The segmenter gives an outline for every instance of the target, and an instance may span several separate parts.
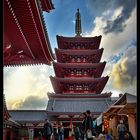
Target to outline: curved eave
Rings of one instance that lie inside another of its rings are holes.
[[[102,36],[100,35],[101,36],[89,37],[68,37],[58,36],[57,34],[56,39],[57,37],[58,48],[63,49],[68,49],[64,42],[71,43],[75,43],[80,42],[81,44],[84,43],[89,43],[94,44],[90,47],[93,49],[98,49],[99,48]]]
[[[17,122],[15,121],[10,118],[4,122],[6,125],[9,125],[13,127],[20,128],[22,126]]]
[[[67,37],[56,35],[56,37],[58,41],[63,41],[61,42],[66,41],[71,42],[75,42],[79,41],[83,42],[87,41],[86,42],[88,41],[99,40],[97,39],[101,40],[102,36],[101,35],[92,37],[79,37],[81,38],[75,37]]]
[[[106,98],[111,97],[112,93],[111,92],[107,93],[97,94],[98,95],[94,94],[83,94],[85,95],[79,94],[64,94],[50,93],[48,92],[47,94],[49,99],[55,99],[59,98],[63,99],[70,98]]]
[[[107,62],[97,63],[59,63],[53,62],[54,69],[56,77],[64,77],[63,70],[63,68],[67,68],[68,70],[68,68],[73,69],[71,68],[76,69],[80,68],[83,69],[88,68],[86,69],[90,68],[95,69],[95,70],[94,74],[93,74],[95,78],[97,78],[101,76],[105,67],[106,63]]]
[[[54,9],[54,4],[53,6],[52,0],[39,0],[41,1],[42,9],[43,11],[50,12],[50,10]]]
[[[46,63],[46,61],[38,60],[22,60],[18,61],[10,61],[4,62],[4,67],[14,67],[27,66],[39,65],[48,64],[46,65],[51,65],[51,63]]]
[[[59,116],[60,115],[67,115],[72,116],[77,115],[81,115],[81,112],[66,112],[68,111],[62,112],[55,112],[51,111],[47,111],[45,112],[49,115]],[[92,112],[92,115],[99,115],[103,112]],[[76,122],[77,122],[77,121],[76,120]]]
[[[42,19],[41,11],[40,6],[36,1],[28,1],[23,3],[23,2],[16,0],[18,1],[14,1],[8,0],[9,1],[4,1],[4,22],[5,24],[4,29],[4,33],[7,37],[9,41],[10,42],[5,43],[5,45],[11,45],[11,55],[14,55],[18,53],[18,51],[24,51],[24,53],[28,56],[32,57],[32,60],[42,60],[42,62],[47,61],[45,64],[50,64],[50,63],[54,58],[50,45],[50,43],[47,34],[45,30],[45,25]],[[14,37],[13,35],[14,32]],[[5,42],[5,37],[4,40]]]
[[[91,83],[96,84],[95,88],[94,88],[96,92],[96,94],[100,94],[105,86],[109,78],[109,76],[98,78],[87,78],[89,77],[85,78],[59,78],[50,76],[50,79],[53,86],[53,88],[56,94],[57,93],[63,93],[64,89],[64,85],[67,84],[79,83],[77,84],[81,83],[81,84],[85,83]]]
[[[67,55],[67,56],[70,55],[78,55],[76,56],[83,55],[89,55],[87,56],[91,55],[95,55],[95,63],[96,63],[100,62],[102,54],[103,54],[103,50],[105,50],[103,48],[95,50],[74,50],[66,49],[68,50],[61,49],[57,48],[59,49],[55,48],[55,50],[57,61],[61,63],[62,61],[62,54]]]
[[[47,43],[46,42],[48,49],[47,51],[49,51],[49,56],[50,54],[49,58],[50,56],[50,61],[52,61],[56,58],[55,57],[52,50],[49,38],[47,31],[46,24],[45,26],[45,21],[43,15],[42,8],[40,4],[41,4],[39,0],[37,2],[39,3],[36,3],[36,8],[39,8],[37,9],[39,17],[38,15],[39,19],[40,18],[39,22],[40,20],[40,24],[42,28],[41,29],[42,29],[42,33],[40,33],[44,35],[44,38]],[[51,0],[48,0],[48,4],[49,3],[48,5],[50,6],[51,9],[53,7],[54,8],[52,3]],[[40,27],[38,28],[40,29]]]

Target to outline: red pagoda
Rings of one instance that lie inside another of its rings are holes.
[[[58,48],[55,48],[56,57],[58,62],[53,62],[54,71],[56,76],[54,77],[50,77],[55,93],[48,93],[49,99],[47,109],[47,115],[53,118],[52,120],[58,120],[62,121],[65,127],[72,123],[76,124],[82,121],[81,114],[87,110],[91,110],[93,117],[97,117],[113,103],[110,97],[112,93],[105,93],[101,94],[101,93],[105,86],[109,78],[108,76],[104,77],[101,77],[105,66],[107,62],[100,62],[101,57],[103,52],[103,48],[99,49],[100,44],[101,40],[101,36],[89,37],[82,37],[81,34],[82,33],[81,26],[81,16],[78,8],[76,15],[75,37],[69,37],[57,36]]]

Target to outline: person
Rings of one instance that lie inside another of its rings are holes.
[[[124,138],[125,136],[125,140],[134,140],[134,137],[132,135],[130,131],[126,131]]]
[[[84,128],[86,134],[87,140],[91,140],[94,138],[92,138],[93,124],[93,120],[92,119],[90,110],[87,110],[86,113],[86,118],[85,119],[83,128]]]
[[[34,129],[33,128],[29,128],[28,130],[29,134],[29,140],[33,140],[34,136]]]
[[[80,130],[78,126],[76,126],[74,130],[74,135],[76,140],[79,140],[81,138],[81,134]]]
[[[53,133],[53,129],[52,124],[48,121],[50,120],[46,119],[45,122],[43,129],[43,134],[46,140],[50,140]]]
[[[84,140],[85,132],[85,120],[87,116],[85,111],[84,113],[83,111],[82,117],[83,115],[83,119],[81,127],[81,139]]]
[[[108,128],[106,133],[105,136],[105,140],[113,140],[112,131],[112,129],[110,128]]]
[[[54,122],[53,127],[53,132],[54,138],[55,140],[59,140],[58,127],[58,123],[56,122]]]
[[[62,122],[59,122],[58,131],[60,140],[64,140],[64,128]]]
[[[41,131],[39,131],[38,136],[39,140],[42,140],[42,135]]]
[[[125,125],[123,124],[123,120],[120,120],[120,122],[117,126],[117,130],[119,135],[119,140],[125,140],[125,136],[124,138],[125,134],[126,130],[127,130]]]
[[[105,136],[105,140],[113,140],[113,138],[111,134],[107,132],[107,134]]]

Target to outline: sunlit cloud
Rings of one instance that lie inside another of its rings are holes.
[[[41,66],[34,66],[18,67],[12,68],[12,72],[11,74],[10,72],[10,68],[5,68],[4,88],[4,92],[6,96],[7,107],[9,108],[13,107],[12,108],[20,107],[21,103],[24,102],[25,99],[30,96],[36,96],[39,98],[48,98],[47,96],[47,92],[53,92],[53,88],[49,78],[50,75],[54,75],[54,71],[53,71],[52,67],[47,66],[43,65],[39,65]],[[10,74],[8,75],[5,74],[9,72]]]
[[[25,100],[22,99],[18,100],[14,99],[16,100],[13,102],[10,101],[9,105],[10,103],[11,105],[9,109],[17,109],[24,110],[28,109],[28,110],[32,109],[35,110],[33,109],[38,110],[45,110],[48,102],[48,99],[46,97],[32,96],[27,96],[27,97],[23,99]]]

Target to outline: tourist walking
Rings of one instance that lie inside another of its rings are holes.
[[[112,135],[112,129],[110,128],[108,128],[106,133],[105,136],[105,140],[113,140],[114,139]]]
[[[109,133],[108,132],[105,136],[105,140],[113,140],[113,138],[111,134]]]
[[[62,122],[59,122],[58,131],[60,140],[64,140],[64,128]]]
[[[33,140],[34,136],[34,129],[33,128],[29,128],[28,130],[29,136],[29,140]]]
[[[82,139],[81,138],[81,134],[80,130],[78,126],[76,126],[74,130],[74,136],[76,140]]]
[[[38,136],[39,140],[42,140],[42,135],[41,131],[39,131]]]
[[[53,133],[53,129],[52,124],[48,121],[50,120],[46,119],[45,122],[43,130],[43,136],[44,136],[46,140],[50,140]]]
[[[84,136],[86,136],[85,133],[86,133],[85,130],[85,120],[87,116],[85,111],[82,115],[83,117],[83,119],[81,127],[81,139],[84,140]]]
[[[58,122],[55,122],[53,127],[54,137],[55,140],[60,140],[60,137],[58,129]]]
[[[120,122],[117,126],[117,130],[119,135],[119,140],[125,140],[125,136],[124,138],[127,128],[126,130],[126,127],[123,122],[123,120],[120,120]]]
[[[83,127],[87,140],[91,140],[94,138],[92,138],[93,124],[93,120],[92,119],[90,110],[87,110],[86,113],[86,117],[83,124]],[[84,137],[85,137],[85,136],[84,135]]]
[[[126,131],[124,138],[125,136],[125,140],[134,140],[134,137],[132,135],[130,131]]]

